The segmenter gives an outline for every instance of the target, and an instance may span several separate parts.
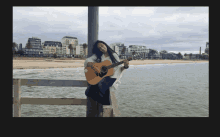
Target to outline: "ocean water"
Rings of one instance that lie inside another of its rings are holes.
[[[209,63],[195,63],[189,64],[161,64],[139,65],[130,65],[129,69],[124,73],[121,79],[121,83],[115,93],[117,99],[117,103],[122,117],[209,117]],[[39,105],[23,104],[21,107],[21,117],[86,117],[86,106],[80,105]],[[13,78],[31,79],[72,80],[86,80],[84,75],[83,68],[63,68],[57,69],[29,69],[27,70],[13,69]],[[86,87],[63,87],[35,86],[31,87],[25,86],[21,86],[21,97],[62,98],[86,98],[85,93]]]

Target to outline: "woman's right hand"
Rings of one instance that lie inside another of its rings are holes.
[[[94,62],[88,62],[87,65],[87,67],[91,67],[96,63]],[[100,73],[100,69],[99,71],[98,66],[94,66],[94,70],[98,73]]]
[[[88,62],[87,65],[87,67],[91,67],[96,63],[92,62]]]

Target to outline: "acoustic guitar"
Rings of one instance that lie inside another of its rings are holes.
[[[96,63],[91,67],[86,67],[85,71],[85,75],[86,79],[90,85],[95,85],[99,82],[104,78],[108,76],[110,76],[114,74],[114,70],[113,68],[125,62],[123,61],[113,64],[108,60],[106,60],[100,63]],[[129,61],[132,60],[131,56],[130,58],[126,59]]]

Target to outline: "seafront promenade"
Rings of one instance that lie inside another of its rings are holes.
[[[42,58],[22,58],[18,57],[20,58],[13,58],[13,69],[39,69],[58,68],[71,68],[84,67],[84,65],[85,59],[81,59],[71,58],[62,59],[56,58],[58,59],[50,58],[52,59]],[[149,60],[145,59],[147,60],[133,60],[129,61],[129,65],[138,65],[155,64],[164,64],[183,63],[197,63],[210,62],[207,60]],[[122,61],[125,59],[119,59]]]

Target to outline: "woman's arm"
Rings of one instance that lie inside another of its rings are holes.
[[[87,67],[90,67],[94,65],[96,63],[94,62],[88,62],[87,65]]]
[[[95,65],[95,56],[94,55],[90,57],[85,60],[84,65],[85,69],[87,67],[91,67],[94,63]]]
[[[121,72],[122,71],[125,69],[123,65],[121,68]]]
[[[119,63],[120,61],[120,60],[117,54],[116,53],[113,54],[115,58]],[[123,67],[125,66],[120,65],[118,66],[117,66],[120,70],[121,68],[121,72],[126,69]],[[118,68],[116,68],[116,69],[117,69]]]

